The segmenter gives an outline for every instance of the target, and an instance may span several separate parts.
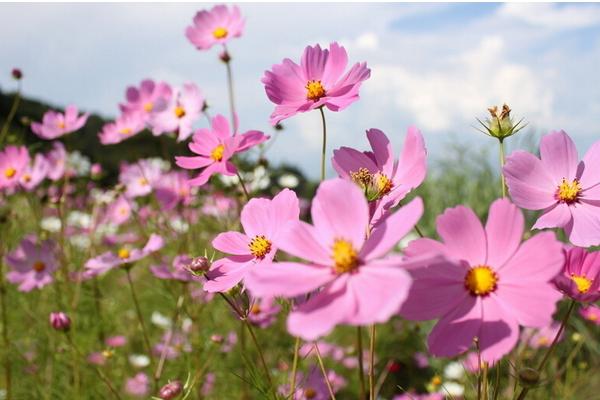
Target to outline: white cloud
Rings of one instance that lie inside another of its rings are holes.
[[[560,5],[545,3],[507,3],[502,5],[498,12],[499,16],[509,17],[518,19],[535,26],[546,28],[553,30],[585,28],[600,24],[600,8],[595,5]]]

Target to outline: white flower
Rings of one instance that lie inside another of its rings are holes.
[[[462,397],[464,393],[465,389],[463,388],[465,387],[460,384],[455,382],[445,382],[442,386],[444,392],[448,394],[453,397]]]
[[[108,204],[112,202],[116,197],[117,194],[116,191],[110,190],[107,191],[101,190],[94,188],[91,192],[91,196],[94,200],[96,203],[103,204]]]
[[[86,249],[90,247],[91,243],[91,241],[89,237],[85,235],[75,235],[70,237],[70,243],[74,246],[81,249]]]
[[[224,186],[229,187],[233,186],[238,184],[238,177],[235,175],[231,176],[227,176],[220,174],[219,177]]]
[[[446,379],[453,380],[459,380],[463,377],[465,372],[464,368],[462,364],[458,362],[450,362],[444,369],[444,376]]]
[[[86,176],[90,174],[91,163],[89,159],[81,154],[79,151],[74,151],[68,154],[68,164],[75,172],[77,176]]]
[[[177,217],[169,220],[169,224],[173,230],[177,232],[178,233],[184,233],[188,231],[189,229],[189,224],[181,218]]]
[[[288,173],[279,177],[278,182],[280,186],[292,189],[297,187],[299,183],[299,181],[298,177],[293,174]]]
[[[67,218],[67,225],[69,225],[81,228],[87,228],[91,227],[92,221],[91,217],[89,214],[79,211],[75,210],[75,211],[70,212]]]
[[[57,217],[47,217],[42,219],[40,223],[40,227],[44,230],[50,232],[59,232],[61,228],[61,220]]]
[[[129,356],[129,361],[131,365],[137,368],[142,368],[146,367],[150,364],[150,360],[148,356],[139,354],[133,354]]]
[[[170,328],[172,324],[170,319],[166,316],[156,311],[154,313],[153,311],[151,318],[151,322],[157,326],[160,327],[164,329],[168,329]]]

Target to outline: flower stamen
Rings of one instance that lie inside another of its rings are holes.
[[[226,28],[222,27],[217,27],[217,28],[213,30],[213,35],[215,39],[223,39],[228,36],[228,31]]]
[[[263,235],[257,235],[249,242],[248,246],[252,255],[258,259],[262,259],[270,252],[272,247],[272,243]]]
[[[4,173],[5,177],[9,179],[14,177],[16,173],[17,172],[15,168],[9,167],[8,168],[4,170],[6,171]]]
[[[326,95],[326,92],[320,80],[309,80],[305,87],[307,90],[307,100],[317,101]]]
[[[218,162],[223,160],[223,154],[226,147],[222,144],[220,144],[214,148],[211,153],[210,156],[213,160]]]
[[[556,196],[559,201],[569,204],[577,201],[581,191],[581,187],[579,181],[576,179],[570,182],[563,178],[561,183],[557,189]]]
[[[486,296],[495,291],[497,287],[498,276],[489,266],[483,265],[470,268],[465,277],[464,284],[466,289],[474,296]]]
[[[46,266],[44,262],[40,261],[36,261],[33,265],[32,268],[37,272],[43,272],[46,268]]]
[[[175,106],[174,112],[177,118],[183,118],[186,114],[184,107],[178,106],[176,108]]]
[[[129,258],[130,257],[130,253],[129,249],[125,248],[122,248],[118,250],[118,256],[119,258],[124,260]]]
[[[336,239],[333,244],[332,249],[332,258],[334,262],[334,271],[339,274],[351,272],[357,268],[359,264],[358,255],[351,242],[341,239]]]
[[[580,294],[584,294],[588,292],[592,285],[594,281],[585,276],[581,275],[582,276],[574,275],[575,274],[571,275],[571,279],[575,284]]]

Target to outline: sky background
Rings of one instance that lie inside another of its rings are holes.
[[[600,4],[307,4],[240,4],[247,25],[244,35],[230,44],[241,130],[258,129],[271,134],[268,118],[273,109],[260,82],[263,72],[286,57],[298,61],[306,44],[340,42],[347,48],[350,62],[366,61],[372,71],[371,78],[362,85],[360,100],[341,113],[328,113],[329,151],[342,145],[367,149],[365,130],[376,126],[388,134],[397,152],[401,147],[407,126],[415,125],[423,131],[431,157],[441,157],[451,139],[476,147],[496,144],[473,128],[476,117],[485,118],[487,106],[508,102],[517,118],[524,117],[529,124],[525,135],[563,129],[576,139],[580,153],[600,137]],[[211,4],[0,4],[0,87],[4,92],[15,89],[9,73],[15,65],[25,72],[24,95],[62,107],[70,103],[108,118],[115,118],[126,87],[148,77],[178,85],[191,80],[200,86],[213,110],[228,116],[225,68],[219,60],[217,48],[200,53],[185,38],[184,31],[197,11]],[[273,161],[294,163],[313,176],[318,176],[321,129],[317,111],[284,120],[286,127],[267,155]]]

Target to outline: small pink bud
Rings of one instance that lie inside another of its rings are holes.
[[[50,324],[55,330],[64,331],[68,331],[71,325],[71,321],[69,317],[65,313],[61,312],[51,312],[49,318]]]
[[[220,53],[219,57],[221,61],[225,63],[229,63],[231,61],[231,57],[229,53],[225,50],[224,51]]]
[[[202,257],[195,257],[189,265],[188,267],[191,272],[195,273],[199,273],[208,271],[210,267],[210,261],[205,257],[200,256]]]
[[[102,167],[99,163],[95,163],[91,165],[90,172],[92,177],[99,177],[102,173]]]
[[[15,68],[11,70],[12,77],[16,80],[21,80],[23,76],[21,69]]]
[[[183,387],[182,383],[178,380],[167,383],[160,389],[158,397],[164,400],[169,400],[174,399],[182,393]]]

